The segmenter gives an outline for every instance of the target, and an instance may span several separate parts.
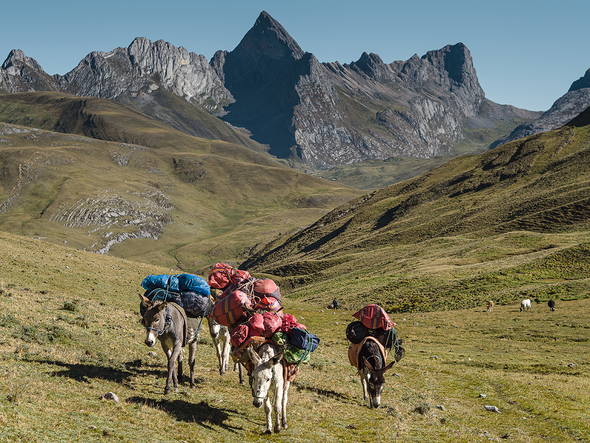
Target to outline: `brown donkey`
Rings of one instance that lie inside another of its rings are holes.
[[[187,318],[184,309],[175,303],[158,301],[152,303],[146,296],[140,295],[143,306],[146,310],[141,321],[146,330],[145,344],[151,348],[159,340],[168,360],[168,374],[164,394],[168,394],[172,383],[176,392],[178,388],[178,377],[182,378],[182,348],[188,344],[189,350],[190,386],[194,388],[194,369],[196,357],[196,350],[200,326],[195,318]]]
[[[350,345],[348,354],[350,363],[358,369],[358,373],[360,377],[363,390],[363,399],[368,400],[369,408],[379,408],[381,401],[381,396],[385,381],[384,374],[394,365],[395,360],[386,365],[387,351],[381,343],[375,338],[370,336],[365,338],[361,343]]]

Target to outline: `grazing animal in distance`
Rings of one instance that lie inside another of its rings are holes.
[[[489,300],[491,301],[487,301],[487,312],[492,312],[494,308],[495,305],[493,301]]]
[[[247,363],[252,396],[253,398],[253,405],[258,408],[264,405],[266,417],[266,426],[265,433],[280,432],[281,429],[287,429],[287,411],[288,393],[291,382],[285,379],[285,369],[282,363],[283,354],[279,346],[273,343],[266,342],[256,347],[252,345],[246,348]],[[274,386],[274,398],[272,402],[269,396],[269,392]],[[274,405],[275,412],[274,429],[272,413]]]
[[[368,400],[369,408],[379,408],[381,401],[381,396],[385,381],[385,374],[393,365],[396,361],[393,361],[387,365],[385,364],[387,357],[387,351],[381,343],[374,337],[368,336],[359,343],[350,345],[348,353],[349,359],[351,364],[358,368],[358,373],[360,377],[363,390],[363,399]]]
[[[556,306],[555,300],[551,299],[548,302],[548,306],[550,310],[551,311],[555,311],[555,304]]]
[[[210,317],[208,317],[209,330],[219,363],[219,372],[221,376],[229,370],[229,364],[231,347],[229,330],[226,326],[222,326]],[[234,365],[234,370],[238,369],[239,382],[243,385],[243,379],[242,366],[237,361]]]
[[[159,340],[168,361],[167,367],[168,371],[164,394],[168,394],[172,383],[176,392],[178,388],[178,377],[182,378],[182,348],[188,344],[189,350],[190,386],[194,388],[194,370],[196,358],[196,350],[200,326],[195,318],[188,319],[183,308],[175,303],[160,301],[152,302],[146,297],[140,294],[141,302],[146,310],[142,318],[142,323],[146,330],[145,344],[151,348]]]
[[[520,312],[527,311],[529,311],[531,308],[531,300],[529,299],[525,299],[521,301],[520,308]]]

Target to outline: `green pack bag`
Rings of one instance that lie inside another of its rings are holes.
[[[306,350],[298,348],[290,344],[285,347],[284,353],[284,358],[287,363],[292,364],[308,363],[310,360],[310,352]]]

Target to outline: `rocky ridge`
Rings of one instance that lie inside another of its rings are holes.
[[[532,120],[537,115],[528,111],[497,105],[485,99],[468,49],[462,42],[407,59],[386,64],[377,54],[364,52],[357,61],[348,64],[319,62],[314,55],[303,50],[280,24],[264,10],[234,50],[216,52],[210,62],[203,56],[160,40],[153,42],[145,38],[137,38],[126,48],[117,48],[109,52],[91,52],[67,75],[48,76],[36,62],[18,51],[13,51],[0,70],[0,90],[11,92],[38,90],[58,90],[78,95],[87,95],[117,100],[194,135],[222,138],[248,139],[244,134],[236,135],[237,128],[245,128],[254,140],[269,146],[270,152],[279,158],[289,158],[314,167],[324,168],[369,159],[385,159],[395,156],[428,157],[453,154],[458,143],[463,143],[472,131],[497,129],[501,125]],[[233,134],[206,129],[215,124],[213,115],[217,115],[231,125],[225,128]],[[195,108],[181,110],[176,96]],[[481,107],[496,106],[495,113],[485,113]]]
[[[588,69],[582,77],[572,83],[567,93],[555,101],[549,110],[545,112],[538,118],[529,123],[520,125],[513,130],[510,134],[492,143],[492,147],[497,146],[516,139],[558,128],[568,123],[590,106],[590,69]]]

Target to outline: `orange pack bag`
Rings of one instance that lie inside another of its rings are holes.
[[[357,318],[363,325],[369,329],[379,329],[388,330],[395,326],[384,309],[378,305],[374,304],[369,304],[354,314],[353,317]]]
[[[238,290],[234,290],[216,302],[211,315],[216,322],[224,326],[232,326],[247,316],[248,312],[252,310],[252,306],[251,301],[247,294]]]

